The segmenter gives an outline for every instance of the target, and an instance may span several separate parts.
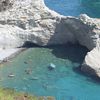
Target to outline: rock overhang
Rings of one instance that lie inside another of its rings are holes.
[[[100,41],[100,19],[95,18],[91,18],[85,14],[83,14],[78,17],[68,16],[64,16],[59,14],[54,11],[51,10],[45,5],[44,0],[22,0],[2,0],[2,2],[0,2],[0,6],[1,5],[3,1],[6,1],[7,3],[6,7],[4,4],[4,6],[5,10],[2,10],[0,13],[0,33],[1,35],[0,40],[5,40],[0,43],[0,47],[8,47],[12,48],[21,47],[26,41],[30,41],[31,42],[42,46],[56,44],[63,44],[71,42],[71,43],[75,43],[77,42],[82,45],[86,47],[90,50],[94,49],[93,48],[97,49],[96,47],[100,48],[99,47]],[[87,65],[88,68],[87,69],[91,67],[87,59],[85,59],[84,62],[85,64],[82,65],[82,67],[85,65],[84,69]],[[100,53],[100,51],[97,52],[95,51],[97,57]],[[92,55],[92,51],[91,50],[90,55],[94,57],[94,55]],[[10,3],[12,3],[11,5],[13,6],[9,7]],[[86,55],[86,58],[88,58],[88,55]],[[95,72],[95,68],[94,66],[94,70]],[[96,74],[97,76],[99,75],[97,74]]]

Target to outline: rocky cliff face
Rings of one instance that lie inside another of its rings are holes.
[[[91,75],[94,75],[100,77],[100,48],[97,47],[92,50],[93,51],[88,52],[82,65],[81,70]]]
[[[0,0],[0,11],[4,11],[12,7],[13,3],[13,0]]]
[[[46,7],[43,0],[1,0],[0,3],[0,47],[8,48],[9,47],[11,48],[20,47],[22,46],[28,41],[35,44],[43,46],[47,45],[58,44],[64,44],[69,42],[74,43],[80,43],[80,44],[85,46],[90,50],[94,50],[93,48],[98,49],[95,47],[99,46],[97,47],[99,48],[100,41],[99,39],[100,37],[100,19],[92,18],[91,18],[84,14],[79,16],[78,18],[74,17],[69,17],[60,15]],[[82,66],[82,70],[87,68],[87,71],[90,67],[91,69],[91,64],[89,63],[90,55],[94,58],[96,56],[98,60],[99,57],[99,49],[98,50],[98,51],[91,51],[88,56],[88,53],[87,55]],[[95,69],[98,64],[96,66],[95,63],[92,67],[92,68],[95,72],[96,69]],[[94,60],[95,59],[91,59],[91,62],[94,62]]]

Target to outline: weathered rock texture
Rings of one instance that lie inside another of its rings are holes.
[[[100,48],[97,48],[97,47],[92,50],[93,51],[88,52],[85,58],[84,64],[83,62],[81,69],[82,69],[82,71],[86,72],[91,75],[95,75],[99,77],[100,77]]]
[[[3,11],[8,9],[12,7],[13,3],[13,0],[0,0],[0,11]]]
[[[79,16],[79,18],[73,17],[62,16],[46,7],[43,0],[1,0],[0,3],[0,47],[9,48],[21,47],[22,46],[28,41],[42,46],[56,44],[64,44],[69,42],[74,43],[79,43],[84,46],[85,46],[90,50],[94,50],[93,48],[97,49],[97,44],[99,49],[100,40],[99,41],[100,35],[100,19],[92,18],[91,18],[84,14]],[[99,58],[99,50],[91,51],[88,56],[88,53],[84,61],[82,68],[82,70],[86,69],[86,71],[91,68],[94,70],[96,74],[94,74],[99,76],[99,75],[96,70],[97,66],[95,64],[91,67],[90,60],[92,61],[93,63],[96,55],[97,59]],[[93,59],[90,59],[90,57],[91,55]],[[98,60],[96,60],[99,64]],[[92,73],[92,71],[89,72]]]

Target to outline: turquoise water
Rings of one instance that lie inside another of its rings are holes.
[[[100,100],[100,82],[99,82],[88,77],[82,74],[78,69],[81,64],[82,63],[87,52],[87,49],[81,46],[77,45],[69,45],[67,46],[57,46],[46,48],[39,48],[37,47],[28,49],[20,54],[15,58],[9,62],[3,65],[0,65],[0,86],[2,87],[13,88],[17,91],[22,91],[30,93],[34,95],[41,96],[53,96],[58,100]],[[87,13],[89,16],[94,17],[100,17],[100,1],[98,0],[45,0],[46,5],[52,9],[64,15],[70,15],[77,16],[81,13]],[[47,69],[50,63],[54,63],[56,65],[56,69],[51,71]],[[10,73],[14,75],[14,77],[9,77]]]
[[[80,65],[82,62],[87,52],[87,49],[81,46],[77,45],[70,45],[66,46],[58,46],[46,48],[41,48],[35,47],[37,48],[31,48],[25,51],[20,54],[15,58],[12,61],[0,66],[0,86],[6,87],[9,88],[13,88],[17,90],[18,91],[24,91],[35,95],[42,96],[52,96],[56,97],[56,100],[100,100],[100,94],[99,96],[100,90],[100,84],[90,78],[83,75],[76,70]],[[55,64],[56,65],[56,69],[51,71],[47,69],[49,68],[48,67],[51,62]],[[16,75],[13,77],[7,77],[11,74]],[[26,72],[30,70],[30,73]]]
[[[44,0],[46,5],[51,9],[54,10],[59,13],[63,15],[74,16],[79,16],[80,14],[84,14],[85,12],[88,16],[92,17],[96,17],[100,18],[100,0]]]

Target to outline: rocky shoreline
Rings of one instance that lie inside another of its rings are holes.
[[[74,43],[72,44],[78,43],[88,48],[90,51],[86,56],[81,68],[81,70],[87,73],[88,72],[89,73],[97,76],[100,77],[100,64],[99,60],[100,56],[100,19],[95,18],[91,18],[85,14],[80,15],[79,17],[65,16],[59,14],[54,11],[50,10],[44,3],[44,0],[19,0],[1,0],[0,3],[0,47],[3,48],[15,48],[23,46],[25,43],[29,42],[42,46],[58,44]]]
[[[9,60],[13,58],[21,52],[25,50],[25,48],[12,48],[10,49],[0,49],[0,64],[1,64],[11,61]]]

